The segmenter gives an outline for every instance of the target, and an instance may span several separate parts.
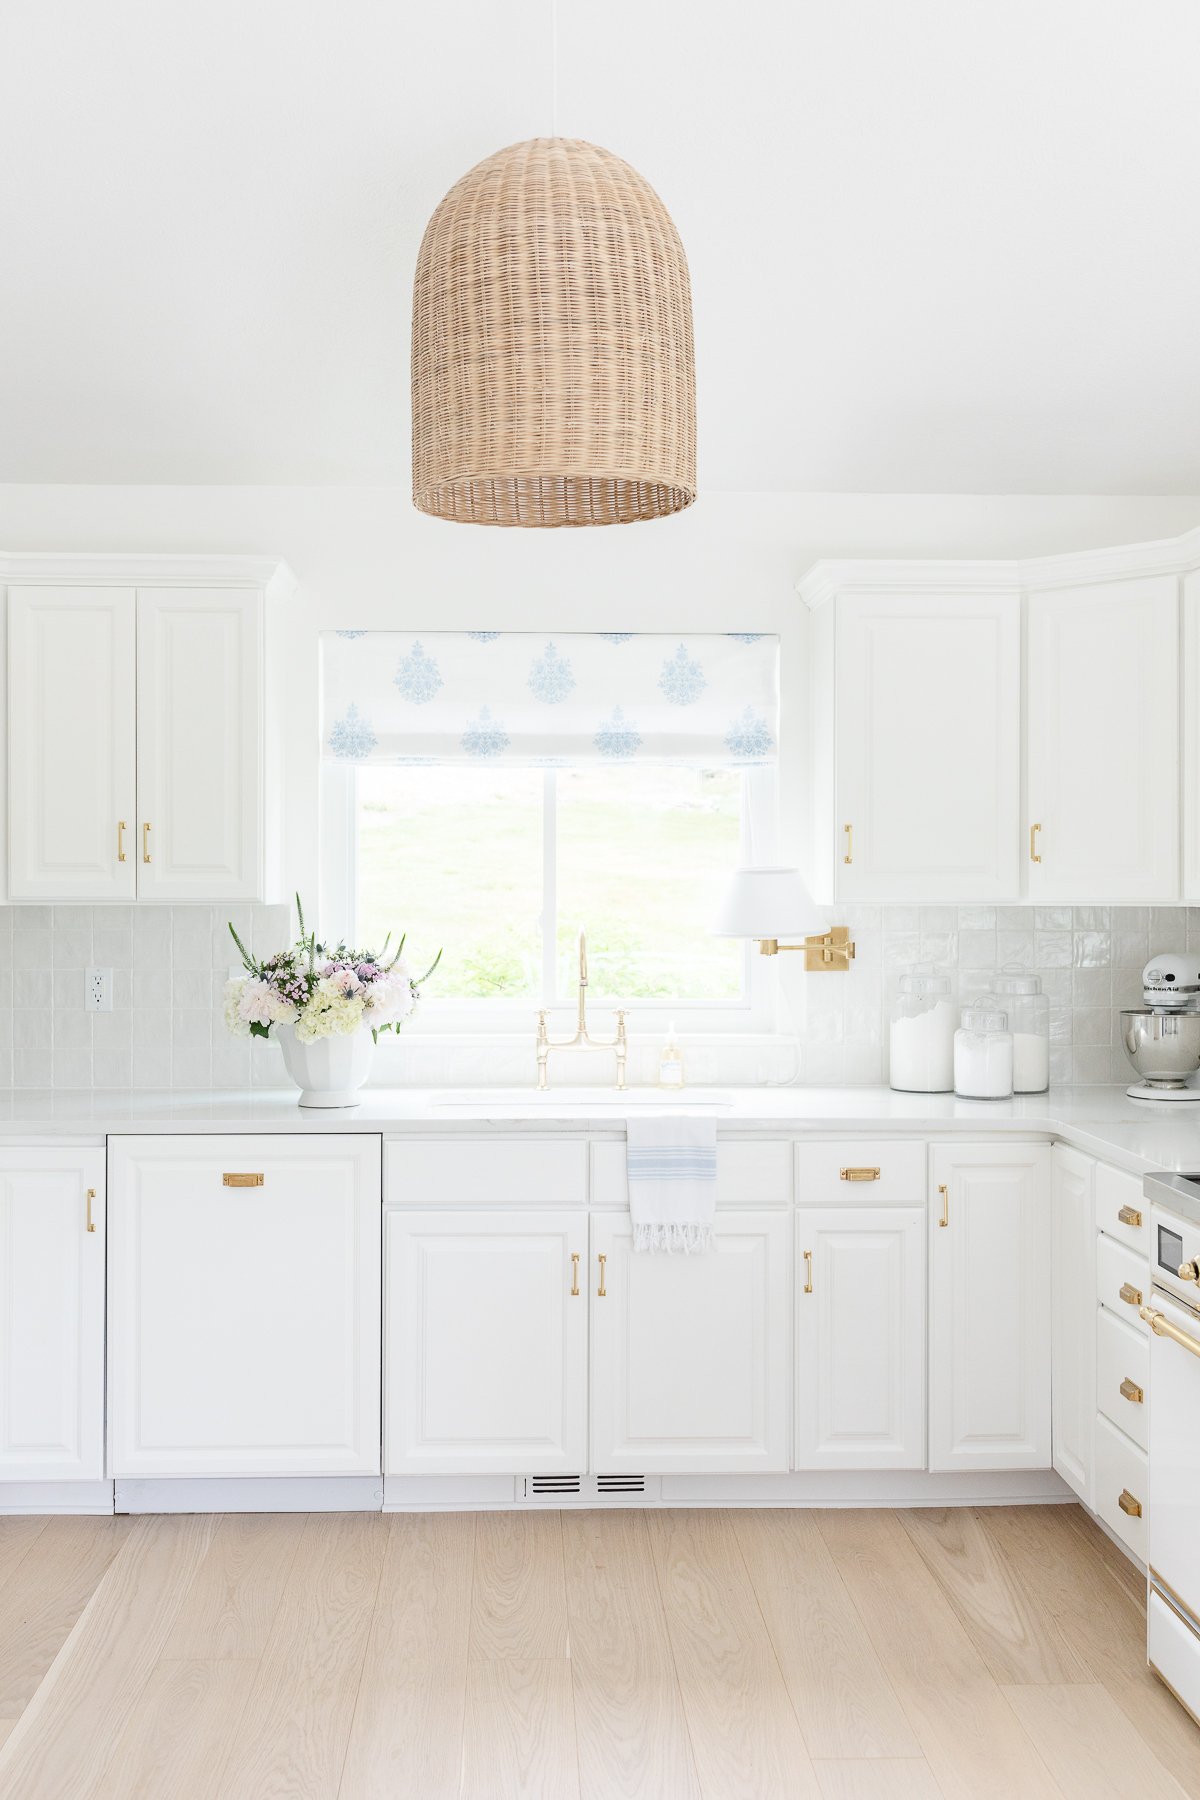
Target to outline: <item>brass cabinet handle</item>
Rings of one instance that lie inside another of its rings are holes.
[[[1119,1298],[1128,1305],[1141,1307],[1142,1301],[1142,1291],[1126,1281],[1119,1289]]]
[[[93,1202],[96,1196],[96,1190],[89,1187],[86,1191],[86,1231],[93,1234],[96,1229],[93,1216]]]
[[[127,858],[124,846],[124,833],[127,828],[125,820],[119,820],[117,830],[117,858],[119,863],[125,863]]]
[[[601,1253],[598,1257],[599,1271],[599,1284],[597,1290],[597,1297],[606,1297],[606,1255]]]
[[[845,850],[843,861],[846,866],[853,863],[853,827],[851,823],[847,823],[842,827],[845,835]]]
[[[1030,827],[1030,860],[1035,863],[1041,863],[1043,859],[1036,847],[1037,837],[1042,829],[1041,823],[1033,823]]]
[[[1141,1228],[1143,1220],[1141,1211],[1127,1205],[1122,1205],[1119,1210],[1117,1216],[1120,1223],[1136,1228]]]
[[[1118,1499],[1118,1507],[1130,1517],[1137,1518],[1142,1517],[1142,1503],[1131,1494],[1128,1489],[1123,1489]]]
[[[812,1276],[813,1254],[811,1250],[806,1249],[803,1253],[806,1277],[803,1289],[804,1293],[809,1294],[813,1292]]]
[[[580,1294],[579,1279],[580,1253],[571,1253],[572,1271],[572,1285],[570,1291],[571,1296],[576,1297]]]
[[[1193,1337],[1176,1326],[1162,1313],[1150,1307],[1142,1307],[1139,1315],[1148,1325],[1155,1335],[1168,1338],[1196,1356],[1200,1358],[1200,1340]]]
[[[938,1185],[938,1191],[942,1198],[942,1211],[938,1226],[945,1228],[949,1223],[949,1190],[947,1185]]]
[[[846,1182],[867,1182],[879,1180],[881,1176],[881,1169],[877,1166],[872,1167],[863,1166],[861,1167],[842,1167],[839,1171],[839,1179]]]
[[[149,864],[153,861],[149,851],[148,840],[151,827],[150,822],[143,822],[142,831],[143,844],[142,845],[142,859],[144,864]]]
[[[263,1173],[239,1172],[225,1172],[222,1176],[223,1186],[231,1188],[252,1188],[264,1186],[265,1178]]]
[[[1129,1378],[1125,1378],[1120,1382],[1119,1389],[1121,1396],[1132,1403],[1140,1404],[1144,1402],[1144,1389]]]

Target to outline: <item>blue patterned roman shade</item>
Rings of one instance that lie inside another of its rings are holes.
[[[589,762],[652,761],[714,768],[775,762],[778,731],[778,638],[767,634],[746,633],[681,637],[638,633],[558,634],[339,631],[322,636],[322,745],[325,758],[350,763],[438,763],[501,759],[508,763],[551,767]]]

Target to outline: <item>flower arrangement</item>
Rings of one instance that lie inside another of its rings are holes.
[[[300,895],[296,896],[300,935],[294,947],[258,961],[248,952],[230,921],[229,928],[247,973],[226,984],[224,1012],[226,1026],[236,1035],[268,1037],[274,1025],[293,1024],[296,1040],[309,1043],[325,1038],[351,1034],[367,1026],[376,1042],[381,1031],[396,1031],[414,1009],[422,986],[440,962],[441,950],[425,973],[415,979],[403,957],[404,936],[389,958],[390,932],[379,952],[350,949],[342,941],[333,947],[317,940],[316,931],[306,931]]]

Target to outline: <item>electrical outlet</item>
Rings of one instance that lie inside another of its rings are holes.
[[[85,1009],[90,1012],[111,1012],[113,1004],[113,981],[112,970],[108,968],[88,968],[85,974]]]

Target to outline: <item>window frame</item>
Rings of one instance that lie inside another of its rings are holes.
[[[607,1019],[619,1008],[629,1013],[630,1024],[661,1031],[676,1022],[690,1034],[746,1037],[773,1034],[778,1030],[778,985],[772,959],[764,958],[748,940],[743,946],[743,985],[741,997],[728,1000],[594,999],[588,1017],[599,1035],[608,1035]],[[321,931],[327,936],[354,936],[358,853],[356,765],[322,759],[320,775],[319,861]],[[518,999],[438,998],[432,987],[403,1033],[408,1038],[526,1036],[544,1003],[536,995]],[[775,764],[742,769],[741,862],[773,862],[778,813],[778,784]],[[544,907],[557,911],[557,814],[548,797],[555,792],[555,770],[543,770],[542,890]],[[575,990],[544,1006],[552,1034],[573,1030],[578,1006]],[[542,928],[542,993],[552,992],[557,979],[556,933]]]

